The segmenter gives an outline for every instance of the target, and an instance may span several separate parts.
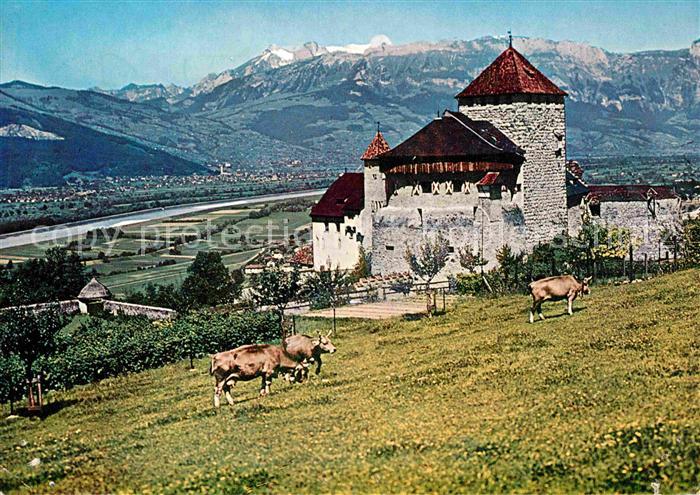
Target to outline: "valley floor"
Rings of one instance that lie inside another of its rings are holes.
[[[528,297],[518,296],[488,300],[466,299],[444,316],[414,321],[361,321],[341,323],[334,341],[340,351],[325,359],[322,374],[299,386],[276,381],[269,398],[257,398],[258,381],[240,385],[235,391],[236,404],[216,412],[211,405],[213,383],[207,372],[208,360],[197,361],[197,370],[189,371],[184,363],[49,395],[53,412],[43,420],[20,418],[0,421],[0,490],[34,492],[177,492],[193,490],[209,493],[404,492],[652,492],[651,482],[659,482],[661,493],[698,492],[700,480],[700,270],[689,270],[637,284],[593,288],[592,295],[576,303],[574,316],[565,316],[563,302],[545,305],[546,322],[527,324]],[[305,329],[328,328],[331,322],[305,320]],[[42,462],[35,468],[28,463],[36,457]]]

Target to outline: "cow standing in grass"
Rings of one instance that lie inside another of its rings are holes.
[[[214,406],[218,408],[220,404],[220,397],[223,392],[229,405],[233,405],[233,399],[230,393],[230,389],[237,381],[249,381],[261,376],[262,380],[260,395],[269,395],[272,378],[280,372],[290,372],[295,373],[300,364],[290,357],[282,347],[269,344],[254,344],[252,345],[245,345],[235,349],[218,353],[212,356],[209,373],[215,377],[216,382],[214,394]]]
[[[545,319],[542,313],[541,305],[544,301],[553,300],[553,301],[566,299],[568,304],[568,315],[574,314],[572,306],[573,302],[579,294],[590,294],[589,283],[592,277],[585,277],[582,282],[578,282],[576,278],[570,275],[564,275],[545,278],[533,282],[529,284],[530,291],[533,301],[529,314],[529,319],[530,323],[534,323],[534,313],[537,311],[541,320]]]
[[[297,370],[297,376],[295,376],[296,381],[302,381],[308,378],[308,369],[310,364],[316,362],[316,374],[320,373],[322,364],[321,355],[325,353],[332,353],[336,352],[336,348],[329,338],[331,332],[324,336],[319,334],[316,338],[299,334],[288,337],[284,340],[286,353],[301,366]]]

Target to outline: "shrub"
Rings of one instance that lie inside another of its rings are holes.
[[[111,319],[90,318],[74,329],[64,328],[56,338],[57,352],[41,365],[47,372],[47,380],[52,388],[66,388],[125,373],[138,372],[188,358],[193,359],[246,344],[273,340],[277,334],[277,323],[274,313],[225,313],[195,312],[173,321],[154,321],[138,317],[118,317]]]
[[[4,403],[9,402],[12,410],[12,406],[13,402],[17,401],[23,396],[25,379],[22,363],[18,357],[13,355],[5,356],[0,356],[0,403]]]
[[[686,264],[695,266],[700,265],[700,218],[690,219],[684,221],[682,235],[682,255]]]
[[[467,274],[459,274],[454,277],[454,282],[451,281],[451,285],[454,283],[454,289],[458,294],[467,295],[477,295],[483,293],[483,284],[481,275],[473,273]]]

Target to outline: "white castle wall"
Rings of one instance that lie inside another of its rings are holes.
[[[525,151],[525,158],[518,181],[522,186],[522,205],[527,231],[527,248],[533,248],[537,243],[549,241],[557,235],[567,231],[567,216],[565,180],[566,142],[565,109],[562,97],[523,96],[504,97],[503,102],[497,103],[492,99],[490,103],[478,103],[473,99],[459,101],[459,110],[474,120],[488,120]]]
[[[329,222],[314,221],[312,225],[314,269],[318,271],[322,269],[351,269],[357,264],[362,244],[360,240],[364,237],[363,227],[365,223],[365,209],[360,214],[350,217],[346,217],[340,222],[327,221]]]

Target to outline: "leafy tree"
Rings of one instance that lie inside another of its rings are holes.
[[[700,218],[684,220],[681,238],[682,254],[684,262],[690,265],[700,265]]]
[[[358,260],[352,271],[351,275],[352,279],[356,281],[361,279],[366,278],[371,276],[371,253],[367,253],[364,248],[360,247]]]
[[[405,258],[414,274],[418,276],[426,282],[426,286],[429,287],[430,283],[434,278],[446,265],[449,254],[449,245],[447,239],[442,234],[438,234],[434,241],[428,240],[418,248],[417,252],[413,252],[408,246],[406,250]]]
[[[312,309],[331,307],[333,310],[333,332],[335,333],[336,326],[335,311],[336,307],[343,304],[347,298],[344,289],[347,289],[351,284],[351,278],[347,273],[336,268],[335,270],[323,270],[315,273],[308,278],[305,284],[305,292],[309,297]]]
[[[507,286],[511,283],[513,287],[517,287],[519,275],[523,272],[521,268],[523,264],[524,254],[514,254],[509,245],[505,244],[496,253],[496,259],[499,264],[499,269],[504,279],[504,285]]]
[[[253,278],[251,291],[255,304],[259,306],[270,306],[274,307],[278,314],[281,334],[284,338],[284,312],[289,303],[297,296],[302,286],[300,282],[299,270],[295,267],[289,271],[282,270],[278,265],[271,267],[267,267],[260,273],[255,275]]]
[[[15,356],[3,356],[0,356],[0,403],[10,402],[10,413],[13,414],[13,403],[21,398],[24,392],[24,371],[21,361]]]
[[[45,258],[39,259],[31,259],[17,266],[6,279],[0,291],[0,305],[5,306],[57,301],[75,298],[87,282],[88,277],[79,255],[60,247],[47,249]]]
[[[182,285],[182,294],[185,306],[189,307],[206,306],[212,306],[232,301],[240,292],[240,286],[232,277],[222,260],[220,253],[212,251],[208,252],[200,251],[187,271],[188,275]]]
[[[162,285],[156,285],[152,283],[148,283],[143,292],[133,292],[127,296],[127,301],[133,303],[138,304],[176,309],[183,309],[185,302],[182,292],[172,284]]]
[[[442,234],[438,234],[434,241],[428,240],[418,248],[417,252],[412,252],[408,246],[405,253],[405,258],[414,274],[423,279],[426,283],[427,307],[428,314],[432,316],[432,310],[430,283],[434,278],[446,265],[449,255],[449,244],[446,238]]]
[[[458,256],[459,262],[461,267],[469,271],[469,273],[475,273],[477,268],[485,266],[486,262],[479,253],[473,253],[467,246],[458,250]]]
[[[50,355],[55,347],[55,336],[61,328],[65,326],[66,320],[56,307],[41,311],[31,311],[26,309],[14,308],[0,313],[0,353],[6,357],[16,357],[21,361],[25,379],[30,380],[34,379],[35,364],[39,358]]]

